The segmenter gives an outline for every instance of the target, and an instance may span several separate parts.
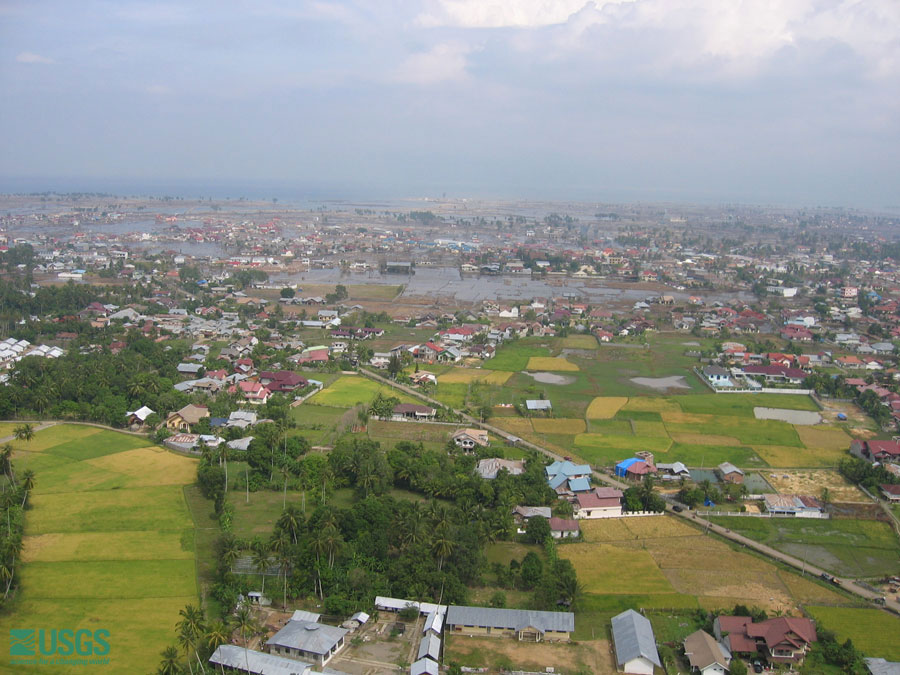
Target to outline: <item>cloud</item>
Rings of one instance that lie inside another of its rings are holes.
[[[394,73],[391,79],[400,83],[423,85],[462,80],[466,78],[467,56],[475,49],[471,46],[460,42],[445,42],[436,45],[427,51],[414,53],[406,57]]]
[[[56,60],[36,53],[24,51],[17,54],[15,62],[27,64],[54,64]]]
[[[573,14],[586,6],[596,4],[585,0],[437,0],[431,7],[418,15],[416,22],[423,27],[450,26],[472,28],[535,27],[564,23]]]

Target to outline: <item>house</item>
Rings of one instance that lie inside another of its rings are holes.
[[[269,653],[294,659],[310,662],[320,667],[325,665],[345,644],[344,637],[349,631],[345,629],[316,622],[301,620],[289,620],[286,625],[265,643]]]
[[[551,507],[516,506],[513,510],[513,515],[520,527],[527,523],[531,518],[538,517],[544,518],[549,520],[552,516]],[[523,529],[520,533],[524,532]]]
[[[397,404],[392,411],[392,418],[394,421],[417,420],[429,420],[434,418],[436,411],[434,408],[419,404]]]
[[[625,673],[632,673],[644,675],[652,675],[655,667],[662,667],[657,650],[652,627],[649,620],[633,610],[629,609],[612,618],[612,633],[618,669]]]
[[[423,636],[420,642],[417,655],[417,659],[429,658],[435,662],[439,660],[441,648],[441,640],[439,636],[433,632],[430,631]]]
[[[885,499],[892,503],[900,503],[900,485],[892,484],[883,484],[879,486]]]
[[[768,494],[763,495],[765,507],[768,512],[774,514],[804,518],[827,518],[824,504],[819,500],[813,497],[804,495]]]
[[[715,637],[733,654],[749,655],[760,654],[773,663],[798,663],[803,660],[811,644],[817,641],[815,623],[810,619],[794,617],[778,617],[755,624],[750,617],[734,616],[718,616],[713,623]]]
[[[437,378],[434,373],[426,371],[422,371],[414,374],[411,377],[413,384],[419,386],[427,384],[437,384]],[[385,369],[389,363],[389,357],[384,364]]]
[[[179,363],[176,369],[178,373],[185,375],[196,375],[200,374],[203,369],[203,364]]]
[[[900,675],[900,662],[892,662],[880,657],[866,657],[864,661],[868,670],[871,675]]]
[[[556,461],[545,467],[548,485],[560,495],[573,494],[580,492],[586,492],[590,490],[591,467],[587,465],[576,465],[569,460]]]
[[[690,470],[681,462],[676,462],[672,463],[660,463],[656,465],[657,469],[661,472],[661,478],[664,480],[676,480],[683,477],[690,478]]]
[[[561,539],[580,536],[580,526],[576,520],[553,517],[549,519],[551,536],[556,539]]]
[[[857,440],[853,440],[850,448],[850,452],[864,459],[874,462],[888,463],[893,462],[900,462],[900,441]]]
[[[615,488],[609,487],[602,487],[585,494],[577,494],[576,499],[575,519],[595,519],[617,517],[622,516],[622,502],[623,492]]]
[[[473,450],[476,446],[481,447],[486,447],[489,445],[488,432],[484,430],[468,428],[458,430],[451,435],[451,439],[457,447],[467,450]]]
[[[615,476],[622,477],[634,480],[642,480],[644,476],[656,473],[656,467],[652,464],[636,457],[633,457],[622,461],[617,464],[615,468]]]
[[[738,484],[742,484],[744,479],[744,472],[729,462],[724,462],[717,466],[716,471],[717,475],[726,483]]]
[[[155,414],[155,411],[146,406],[143,406],[134,411],[126,412],[126,421],[128,425],[139,424],[144,424],[146,420],[150,415]]]
[[[199,406],[192,404],[188,404],[181,409],[170,414],[166,420],[166,428],[172,431],[181,431],[185,432],[189,431],[191,426],[198,423],[203,418],[209,417],[209,409],[205,406]]]
[[[524,473],[525,469],[525,464],[524,460],[509,460],[498,458],[487,458],[479,461],[475,471],[483,478],[489,480],[495,479],[501,470],[506,470],[511,475],[520,475]]]
[[[306,387],[308,383],[307,379],[291,371],[281,370],[275,372],[267,371],[262,371],[259,375],[259,382],[264,385],[271,393],[281,392],[285,393],[294,391]]]
[[[258,418],[257,413],[248,411],[233,411],[230,414],[225,427],[236,427],[242,429],[255,425]]]
[[[262,405],[266,403],[271,393],[266,386],[258,382],[241,381],[237,383],[237,387],[233,387],[228,391],[237,391],[241,393],[246,401],[252,405]]]
[[[550,401],[545,399],[540,399],[536,400],[526,400],[526,409],[530,412],[542,412],[549,413],[552,409],[552,405]]]
[[[702,370],[704,376],[711,386],[715,388],[726,388],[734,386],[730,378],[730,373],[725,369],[718,366],[705,366]]]
[[[724,675],[729,671],[730,655],[726,654],[719,643],[708,633],[702,630],[698,630],[685,638],[683,645],[685,654],[689,661],[691,668],[691,672],[697,672],[703,675]]]
[[[768,382],[779,383],[801,384],[807,375],[802,369],[788,367],[781,365],[749,365],[742,368],[744,375],[755,376],[761,376]]]
[[[475,636],[514,637],[520,641],[534,642],[549,641],[568,641],[575,627],[574,613],[492,608],[450,605],[446,617],[446,630],[453,633]]]

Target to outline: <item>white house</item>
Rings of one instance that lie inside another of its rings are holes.
[[[622,672],[640,675],[653,675],[654,667],[662,667],[657,650],[650,620],[630,609],[612,618],[612,632],[618,669]]]
[[[697,672],[703,675],[724,675],[729,672],[730,657],[712,635],[702,630],[698,630],[685,638],[684,643],[685,656],[688,658],[692,672]]]

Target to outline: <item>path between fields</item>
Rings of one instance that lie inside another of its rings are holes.
[[[23,424],[39,424],[33,430],[35,433],[55,425],[57,422],[53,421],[36,423],[38,422],[26,422],[20,422]],[[15,434],[14,434],[1,438],[0,439],[0,443],[6,443],[11,442],[16,440]]]
[[[671,503],[666,504],[667,513],[698,524],[718,535],[801,571],[816,576],[823,575],[825,571],[806,562],[715,524],[685,510],[680,513],[674,511]],[[519,445],[535,450],[554,460],[563,460],[562,456],[541,446],[517,437],[492,425],[480,422],[468,414],[450,408],[468,423],[493,433],[508,440],[515,439]],[[360,374],[389,385],[438,407],[447,408],[444,404],[423,394],[415,389],[395,382],[360,367]],[[857,584],[851,580],[843,580],[839,587],[868,601],[883,597],[880,593],[873,592]],[[607,484],[624,490],[632,486],[597,471],[592,471],[593,477]],[[900,602],[888,599],[884,607],[896,614],[900,614]]]

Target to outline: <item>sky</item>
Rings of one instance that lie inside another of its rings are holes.
[[[607,201],[729,202],[881,208],[900,205],[900,0],[374,0],[137,2],[130,0],[0,1],[0,191],[67,189],[151,194],[163,189],[203,195],[289,197],[314,192],[351,198],[426,196]]]

